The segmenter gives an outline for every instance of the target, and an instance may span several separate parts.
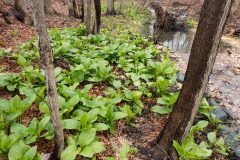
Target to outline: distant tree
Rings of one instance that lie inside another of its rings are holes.
[[[52,4],[52,0],[44,0],[44,7],[45,13],[49,14],[53,14],[54,12]]]
[[[177,101],[169,117],[167,122],[164,127],[157,140],[156,148],[153,157],[156,160],[165,159],[170,156],[172,160],[178,159],[177,155],[175,151],[172,147],[173,139],[180,143],[184,140],[192,125],[194,118],[196,115],[204,92],[208,82],[209,77],[211,72],[216,58],[219,45],[225,24],[231,9],[232,4],[234,0],[205,0],[203,5],[198,27],[191,51],[191,53],[185,79],[183,86]]]
[[[115,0],[107,0],[106,5],[107,3],[107,10],[106,15],[116,15],[116,11],[114,5]]]
[[[94,0],[95,10],[95,20],[93,30],[93,34],[99,34],[100,33],[101,19],[101,1],[99,0]]]
[[[92,14],[91,15],[92,11],[92,0],[87,0],[87,10],[85,22],[86,28],[86,35],[92,34],[91,33],[92,30],[91,29],[91,22],[92,18],[91,20]]]
[[[62,124],[60,119],[58,103],[58,99],[56,83],[54,72],[53,56],[50,43],[48,36],[47,29],[45,22],[44,6],[43,1],[44,0],[32,0],[33,2],[33,10],[34,24],[38,35],[39,45],[39,50],[42,67],[42,68],[45,72],[46,81],[47,95],[48,97],[51,114],[51,119],[53,124],[54,132],[54,142],[55,144],[53,152],[51,155],[50,159],[56,160],[60,160],[61,153],[64,147],[64,140]]]
[[[84,8],[84,0],[80,0],[80,11],[81,15],[80,13],[80,19],[83,24],[84,21],[84,17],[85,19],[84,15],[85,17]]]
[[[15,3],[14,8],[14,13],[16,18],[20,21],[27,25],[31,25],[32,24],[31,21],[32,23],[30,16],[28,14],[27,9],[27,5],[26,0],[14,0]]]
[[[78,0],[63,0],[65,1],[64,4],[65,2],[68,6],[69,14],[70,17],[79,18],[80,18],[79,5],[79,4]]]

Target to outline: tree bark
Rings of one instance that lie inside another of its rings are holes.
[[[87,0],[87,13],[85,22],[86,28],[86,35],[87,35],[91,34],[91,30],[92,32],[91,27],[91,19],[92,5],[92,0]]]
[[[226,21],[230,12],[233,0],[205,0],[202,9],[196,35],[193,44],[190,57],[185,79],[181,92],[172,112],[169,117],[167,122],[159,136],[157,140],[157,144],[155,148],[156,149],[152,158],[157,160],[166,158],[167,157],[166,153],[169,154],[172,159],[177,159],[176,153],[172,146],[173,140],[177,140],[180,144],[183,141],[189,131],[198,110],[205,89],[216,58],[217,53],[220,41]]]
[[[101,19],[101,1],[99,0],[94,0],[95,12],[95,20],[93,30],[93,34],[99,34],[100,33]]]
[[[80,18],[79,4],[78,0],[73,0],[73,7],[74,13],[74,17],[78,19]]]
[[[15,0],[14,13],[16,18],[20,21],[27,25],[31,25],[31,20],[27,12],[27,5],[26,0]]]
[[[80,15],[80,19],[83,24],[84,21],[84,17],[85,19],[84,15],[85,17],[84,8],[84,0],[80,0],[80,8],[81,14]]]
[[[45,13],[49,14],[53,14],[54,12],[52,4],[52,0],[44,0],[44,9]]]
[[[71,17],[75,17],[74,14],[73,1],[75,0],[68,0],[69,16]]]
[[[41,60],[42,67],[45,72],[46,82],[47,91],[47,95],[49,100],[49,104],[51,112],[51,119],[53,124],[54,132],[54,144],[55,142],[54,150],[51,156],[51,159],[60,159],[60,156],[62,151],[64,147],[64,143],[63,130],[59,114],[59,109],[58,105],[57,92],[56,82],[54,74],[53,56],[52,53],[50,42],[48,37],[47,28],[45,22],[45,18],[43,0],[33,0],[33,12],[35,28],[36,28],[39,40],[39,49]]]
[[[116,15],[116,11],[114,5],[114,0],[107,0],[107,10],[106,15]]]

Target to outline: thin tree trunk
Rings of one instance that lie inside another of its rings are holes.
[[[114,5],[114,0],[107,0],[107,10],[106,15],[116,15],[116,11]]]
[[[101,1],[99,0],[94,0],[95,10],[95,20],[93,30],[93,34],[99,34],[100,33],[101,19]]]
[[[80,0],[80,8],[81,14],[80,15],[80,19],[83,24],[84,21],[84,17],[85,19],[84,15],[85,17],[84,8],[84,0]]]
[[[60,159],[60,156],[62,151],[64,147],[64,143],[63,130],[59,114],[59,109],[58,105],[57,92],[56,82],[54,74],[53,56],[52,53],[50,42],[48,37],[47,28],[45,22],[45,18],[43,0],[33,0],[33,10],[34,22],[37,32],[39,40],[39,50],[41,58],[42,67],[45,72],[46,82],[47,91],[47,95],[49,100],[49,104],[51,112],[51,119],[53,124],[54,132],[54,144],[55,142],[54,150],[51,156],[51,159]]]
[[[205,89],[216,58],[217,53],[220,41],[227,18],[230,12],[233,0],[205,0],[203,5],[199,23],[196,35],[193,44],[185,79],[181,92],[172,112],[170,115],[168,120],[157,140],[156,150],[155,150],[153,158],[157,160],[166,158],[166,153],[168,153],[172,159],[178,159],[175,151],[172,147],[173,140],[177,140],[180,144],[182,142],[189,131],[198,110]]]
[[[52,0],[44,0],[44,7],[45,13],[49,14],[53,14],[54,12],[52,4]]]
[[[91,19],[92,5],[92,0],[87,0],[87,13],[85,22],[86,28],[86,35],[87,35],[91,34],[91,30],[92,32],[91,27]]]
[[[16,18],[20,21],[27,25],[31,25],[31,20],[27,12],[27,5],[26,0],[15,0],[14,13]]]
[[[68,0],[69,16],[72,17],[74,17],[74,13],[73,2],[75,0]]]
[[[80,18],[79,5],[79,4],[78,0],[73,0],[73,7],[74,13],[74,17],[78,19]]]

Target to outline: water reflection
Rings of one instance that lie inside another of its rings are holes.
[[[178,32],[169,32],[163,31],[165,32],[161,32],[159,36],[159,40],[164,46],[169,48],[173,51],[175,52],[179,51],[190,52],[193,41],[194,35],[194,33],[188,32],[176,31]]]

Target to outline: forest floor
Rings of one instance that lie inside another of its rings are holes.
[[[104,160],[106,156],[112,156],[116,155],[120,151],[123,144],[127,143],[133,146],[138,148],[138,152],[134,155],[130,155],[129,159],[132,160],[148,160],[150,156],[151,152],[149,152],[151,147],[149,144],[155,139],[163,127],[165,122],[166,122],[167,116],[159,116],[158,114],[151,112],[149,107],[157,104],[157,102],[151,99],[143,99],[144,105],[144,110],[142,116],[137,116],[133,121],[135,127],[128,126],[126,121],[121,121],[117,122],[117,127],[115,135],[109,134],[100,134],[100,139],[108,146],[106,151],[99,155],[98,158]],[[19,46],[24,43],[28,41],[36,36],[34,28],[25,25],[13,19],[11,20],[11,24],[4,24],[0,16],[0,48],[12,48],[15,52]],[[220,60],[219,58],[216,62],[219,66],[218,70],[213,70],[216,72],[216,76],[220,72],[225,73],[225,67],[232,72],[231,74],[239,75],[240,65],[239,67],[240,61],[239,52],[231,51],[231,54],[225,50],[221,55],[222,55]],[[68,27],[75,27],[79,26],[78,20],[69,18],[65,16],[52,15],[47,17],[47,26],[50,28],[57,28],[62,29]],[[11,59],[0,59],[0,66],[9,72],[14,72],[18,73],[22,69]],[[27,120],[29,124],[29,119],[32,119],[34,116],[39,117],[39,111],[36,106],[32,106],[31,110],[24,115]],[[52,150],[52,142],[47,141],[39,142],[41,152],[49,153],[49,150]],[[183,57],[184,61],[179,57],[173,55],[172,59],[173,58],[177,58],[176,63],[183,72],[186,68],[185,59],[188,57]],[[235,83],[239,84],[239,81],[235,82],[231,82],[231,80],[225,81],[228,75],[224,74],[225,77],[213,92],[217,91],[222,85]],[[11,99],[16,93],[10,93],[0,89],[1,98]],[[99,94],[98,92],[102,90],[102,86],[96,86],[91,94],[95,95]],[[225,98],[221,98],[221,102],[227,105],[232,105],[232,102],[229,102],[229,98],[225,100],[228,102],[222,101]],[[221,97],[223,93],[212,93],[218,95],[217,98]],[[225,159],[221,156],[218,155],[214,158],[219,159]],[[239,95],[239,88],[237,88],[235,93]],[[240,12],[235,17],[240,19]],[[236,27],[235,22],[230,29]],[[234,45],[239,45],[238,40],[235,40],[236,44]],[[229,95],[233,88],[229,88]],[[116,148],[113,150],[112,145]],[[224,67],[222,63],[224,59]],[[235,103],[240,104],[240,101]]]

